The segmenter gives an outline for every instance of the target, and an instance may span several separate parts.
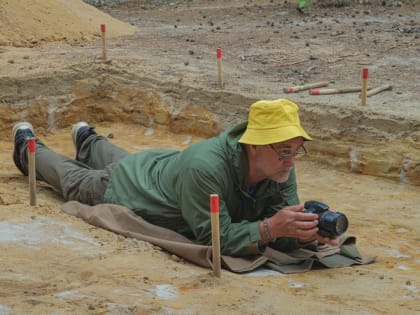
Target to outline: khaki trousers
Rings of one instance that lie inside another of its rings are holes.
[[[104,137],[95,135],[90,135],[83,143],[77,154],[76,159],[72,159],[55,152],[39,141],[37,141],[35,162],[37,179],[45,182],[49,184],[59,192],[65,200],[73,200],[90,205],[95,205],[104,202],[104,196],[110,177],[112,169],[116,162],[128,154],[128,152],[118,147],[110,142]],[[26,144],[22,146],[22,154],[26,154],[27,150]],[[27,157],[21,160],[27,169]]]

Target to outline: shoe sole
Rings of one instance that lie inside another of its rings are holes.
[[[33,127],[29,122],[19,122],[13,126],[12,133],[13,139],[15,139],[16,134],[18,130],[30,129],[32,133],[33,134],[35,135]]]
[[[88,123],[83,121],[82,121],[73,125],[72,130],[72,138],[74,146],[76,149],[77,138],[77,134],[80,129],[80,128],[85,127],[85,126],[90,127]]]

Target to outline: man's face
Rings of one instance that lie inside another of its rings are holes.
[[[291,170],[293,168],[295,161],[294,153],[302,151],[303,139],[302,137],[298,137],[282,142],[276,143],[269,145],[259,146],[256,148],[257,152],[255,159],[256,172],[261,176],[272,180],[279,183],[287,181]]]

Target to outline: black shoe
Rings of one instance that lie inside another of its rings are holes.
[[[75,145],[76,152],[78,152],[82,145],[85,140],[91,135],[96,135],[96,132],[94,131],[94,127],[92,127],[86,122],[81,121],[73,125],[72,132],[72,136],[74,147]]]
[[[16,166],[26,177],[28,174],[28,170],[23,166],[26,163],[22,162],[27,160],[27,156],[22,153],[26,153],[26,150],[23,150],[22,146],[26,143],[26,140],[35,137],[33,127],[29,122],[20,122],[15,124],[12,130],[12,135],[14,140],[14,144],[13,159]]]

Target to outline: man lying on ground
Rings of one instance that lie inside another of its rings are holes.
[[[97,134],[87,122],[79,122],[73,126],[72,136],[76,151],[76,158],[72,159],[56,153],[40,141],[36,140],[36,178],[51,185],[67,200],[74,200],[91,205],[106,203],[118,204],[127,207],[149,222],[175,231],[206,246],[211,243],[211,224],[209,206],[209,194],[218,194],[220,198],[220,230],[222,255],[243,256],[263,253],[267,244],[281,251],[290,251],[309,241],[315,240],[332,245],[338,245],[338,238],[332,239],[318,235],[318,214],[303,212],[304,208],[299,202],[294,167],[295,159],[307,153],[303,143],[312,139],[300,125],[297,105],[286,99],[269,101],[262,100],[251,105],[248,120],[230,128],[218,136],[191,145],[183,151],[155,149],[136,153],[128,153]],[[19,122],[13,128],[14,147],[13,157],[15,164],[24,175],[28,175],[27,143],[26,138],[35,136],[33,126],[27,122]]]

